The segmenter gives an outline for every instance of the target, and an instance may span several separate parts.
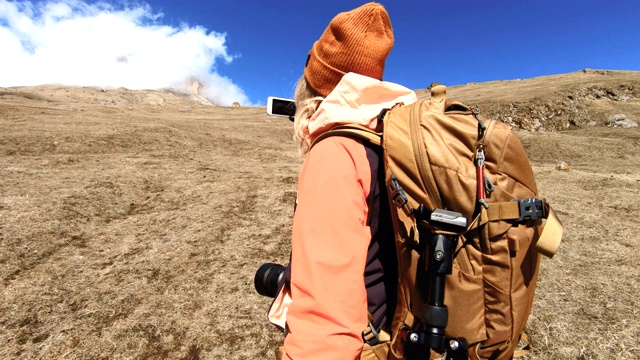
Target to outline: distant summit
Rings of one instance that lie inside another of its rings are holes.
[[[191,99],[204,105],[215,106],[210,101],[201,94],[202,84],[195,78],[192,77],[188,79],[188,93]]]

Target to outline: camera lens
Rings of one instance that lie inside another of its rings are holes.
[[[260,295],[274,298],[276,297],[279,285],[282,279],[285,268],[283,265],[272,263],[264,263],[257,271],[254,278],[254,285],[256,290]]]

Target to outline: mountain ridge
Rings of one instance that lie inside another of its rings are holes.
[[[478,108],[484,116],[504,122],[516,130],[539,131],[552,131],[581,128],[604,124],[611,115],[623,114],[637,122],[640,117],[640,71],[622,70],[603,70],[585,69],[580,71],[562,74],[548,75],[526,79],[500,80],[451,86],[447,87],[447,97]],[[53,84],[37,86],[0,88],[0,101],[6,104],[20,105],[26,100],[30,106],[42,106],[37,102],[43,102],[49,107],[81,111],[99,106],[108,107],[102,111],[123,112],[158,109],[197,112],[216,105],[204,101],[198,90],[198,82],[193,82],[188,90],[165,89],[155,90],[130,90],[125,88],[105,89],[90,87],[76,87]],[[428,89],[415,89],[418,99],[428,99],[430,95]]]

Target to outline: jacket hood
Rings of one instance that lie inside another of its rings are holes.
[[[337,125],[348,124],[355,124],[365,126],[375,131],[377,124],[377,116],[383,108],[392,108],[395,104],[402,102],[407,105],[417,101],[416,94],[411,90],[401,85],[376,79],[355,73],[346,73],[336,87],[324,100],[310,119],[308,126],[310,141],[313,141],[316,137]]]

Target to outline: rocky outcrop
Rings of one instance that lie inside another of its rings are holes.
[[[214,104],[212,103],[205,97],[201,94],[202,85],[196,78],[190,78],[188,88],[190,98],[195,101],[203,105],[213,106]]]
[[[628,128],[637,127],[638,123],[628,118],[623,114],[618,114],[610,116],[604,124],[604,125],[608,127],[624,128]]]
[[[513,128],[531,131],[546,131],[563,130],[571,128],[578,128],[595,125],[600,114],[595,113],[591,105],[597,101],[607,101],[623,103],[640,98],[640,84],[630,83],[617,86],[609,86],[595,85],[587,87],[579,87],[551,93],[543,97],[536,97],[526,101],[497,104],[487,102],[479,105],[481,112],[488,117],[499,120],[509,125]]]

